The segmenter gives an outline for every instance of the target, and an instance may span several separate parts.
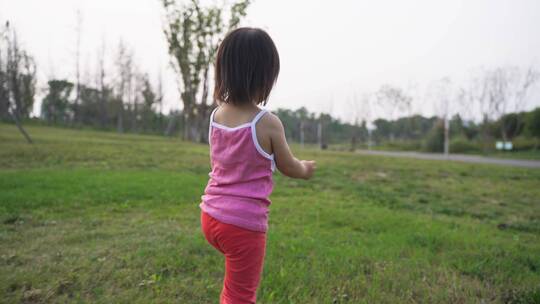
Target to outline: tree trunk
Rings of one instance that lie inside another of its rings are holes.
[[[357,140],[355,135],[353,135],[351,139],[351,146],[350,151],[353,152],[356,150],[356,144]]]
[[[29,144],[33,144],[33,141],[23,127],[19,119],[17,114],[14,112],[12,112],[11,115],[14,120],[17,127],[21,133],[22,133],[26,140]]]
[[[207,143],[209,142],[208,135],[209,122],[210,110],[211,108],[205,103],[207,102],[204,102],[199,105],[198,118],[199,119],[198,128],[199,138],[198,138],[200,143]]]
[[[482,123],[480,132],[482,144],[483,146],[483,153],[486,154],[489,152],[488,137],[489,139],[488,132],[489,132],[488,127],[487,125],[489,121],[487,117],[488,116],[484,114],[483,121]]]
[[[372,144],[372,132],[369,128],[367,131],[368,131],[368,143],[367,141],[368,150],[371,150]]]
[[[137,124],[138,108],[137,101],[135,100],[133,104],[132,115],[132,131],[133,133],[137,133],[137,128],[138,128]]]
[[[124,132],[123,123],[123,107],[122,105],[122,109],[119,111],[117,121],[117,131],[118,133],[122,133]]]
[[[170,113],[169,118],[166,129],[165,128],[164,135],[167,136],[172,136],[174,130],[176,125],[177,116],[172,113]]]
[[[304,147],[305,141],[304,126],[304,122],[303,118],[300,122],[300,142],[302,147]]]
[[[503,143],[506,143],[508,140],[507,132],[506,128],[504,124],[504,123],[503,121],[501,128],[501,136],[503,140]]]
[[[186,141],[189,140],[190,132],[189,130],[190,126],[190,116],[188,112],[189,110],[184,107],[183,116],[184,117],[183,124],[183,132],[182,139]]]
[[[100,127],[104,129],[106,126],[108,121],[107,106],[107,98],[105,95],[105,86],[103,80],[101,82],[100,102],[100,114],[99,112]]]
[[[73,121],[71,122],[72,126],[77,124],[79,119],[79,108],[80,90],[80,84],[78,79],[77,86],[76,85],[77,90],[76,94],[76,98],[74,102],[73,109]],[[77,77],[79,77],[78,75]]]
[[[189,119],[190,121],[189,136],[188,140],[193,142],[197,142],[200,138],[200,134],[201,112],[200,114],[201,109],[201,105],[196,103],[196,96],[194,91],[190,96],[191,111],[188,114],[190,115]]]
[[[449,155],[449,122],[446,116],[444,119],[444,155],[447,156]]]
[[[210,108],[207,104],[208,94],[208,81],[209,67],[210,67],[209,62],[204,71],[203,84],[203,89],[201,101],[199,108],[198,114],[200,123],[199,126],[199,143],[209,143],[208,132],[204,131],[209,129],[209,124]]]
[[[318,143],[321,150],[325,150],[327,147],[327,145],[326,140],[325,140],[323,131],[324,127],[324,122],[319,119],[319,121],[317,127],[317,133]]]

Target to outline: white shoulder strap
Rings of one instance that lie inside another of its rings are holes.
[[[268,112],[265,110],[261,110],[254,118],[252,121],[252,125],[255,126],[255,125],[261,117],[265,115]]]
[[[214,115],[217,110],[220,107],[216,107],[211,113],[209,120],[208,138],[208,143],[210,144],[211,133],[212,129],[212,124],[214,120]]]
[[[258,152],[265,157],[269,159],[273,162],[273,155],[271,155],[264,151],[260,145],[257,138],[256,128],[256,124],[260,119],[263,116],[268,112],[265,110],[261,110],[255,117],[252,122],[251,130],[252,134],[252,139]]]

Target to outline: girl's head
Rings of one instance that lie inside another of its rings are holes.
[[[214,98],[219,101],[236,105],[248,104],[252,103],[257,104],[266,104],[268,98],[279,73],[280,67],[279,55],[275,46],[269,35],[264,30],[253,28],[238,28],[227,35],[220,45],[217,54],[215,69],[215,81]]]

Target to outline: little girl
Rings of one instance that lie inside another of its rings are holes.
[[[278,52],[270,36],[262,30],[253,28],[239,28],[229,33],[222,42],[218,50],[215,68],[215,87],[214,96],[219,105],[210,115],[209,137],[211,164],[210,178],[200,204],[202,229],[208,242],[225,256],[225,277],[220,299],[221,304],[255,303],[264,261],[268,220],[269,196],[273,189],[272,174],[276,167],[283,174],[290,177],[308,179],[313,175],[315,168],[315,161],[300,161],[293,156],[286,141],[283,125],[277,116],[259,108],[259,104],[265,105],[279,73],[280,66]]]

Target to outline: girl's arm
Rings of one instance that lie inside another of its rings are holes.
[[[316,164],[315,161],[298,160],[292,153],[286,140],[284,128],[278,117],[268,112],[267,124],[270,138],[270,142],[274,155],[277,168],[283,174],[292,178],[300,178],[307,179],[311,178],[316,168]]]

